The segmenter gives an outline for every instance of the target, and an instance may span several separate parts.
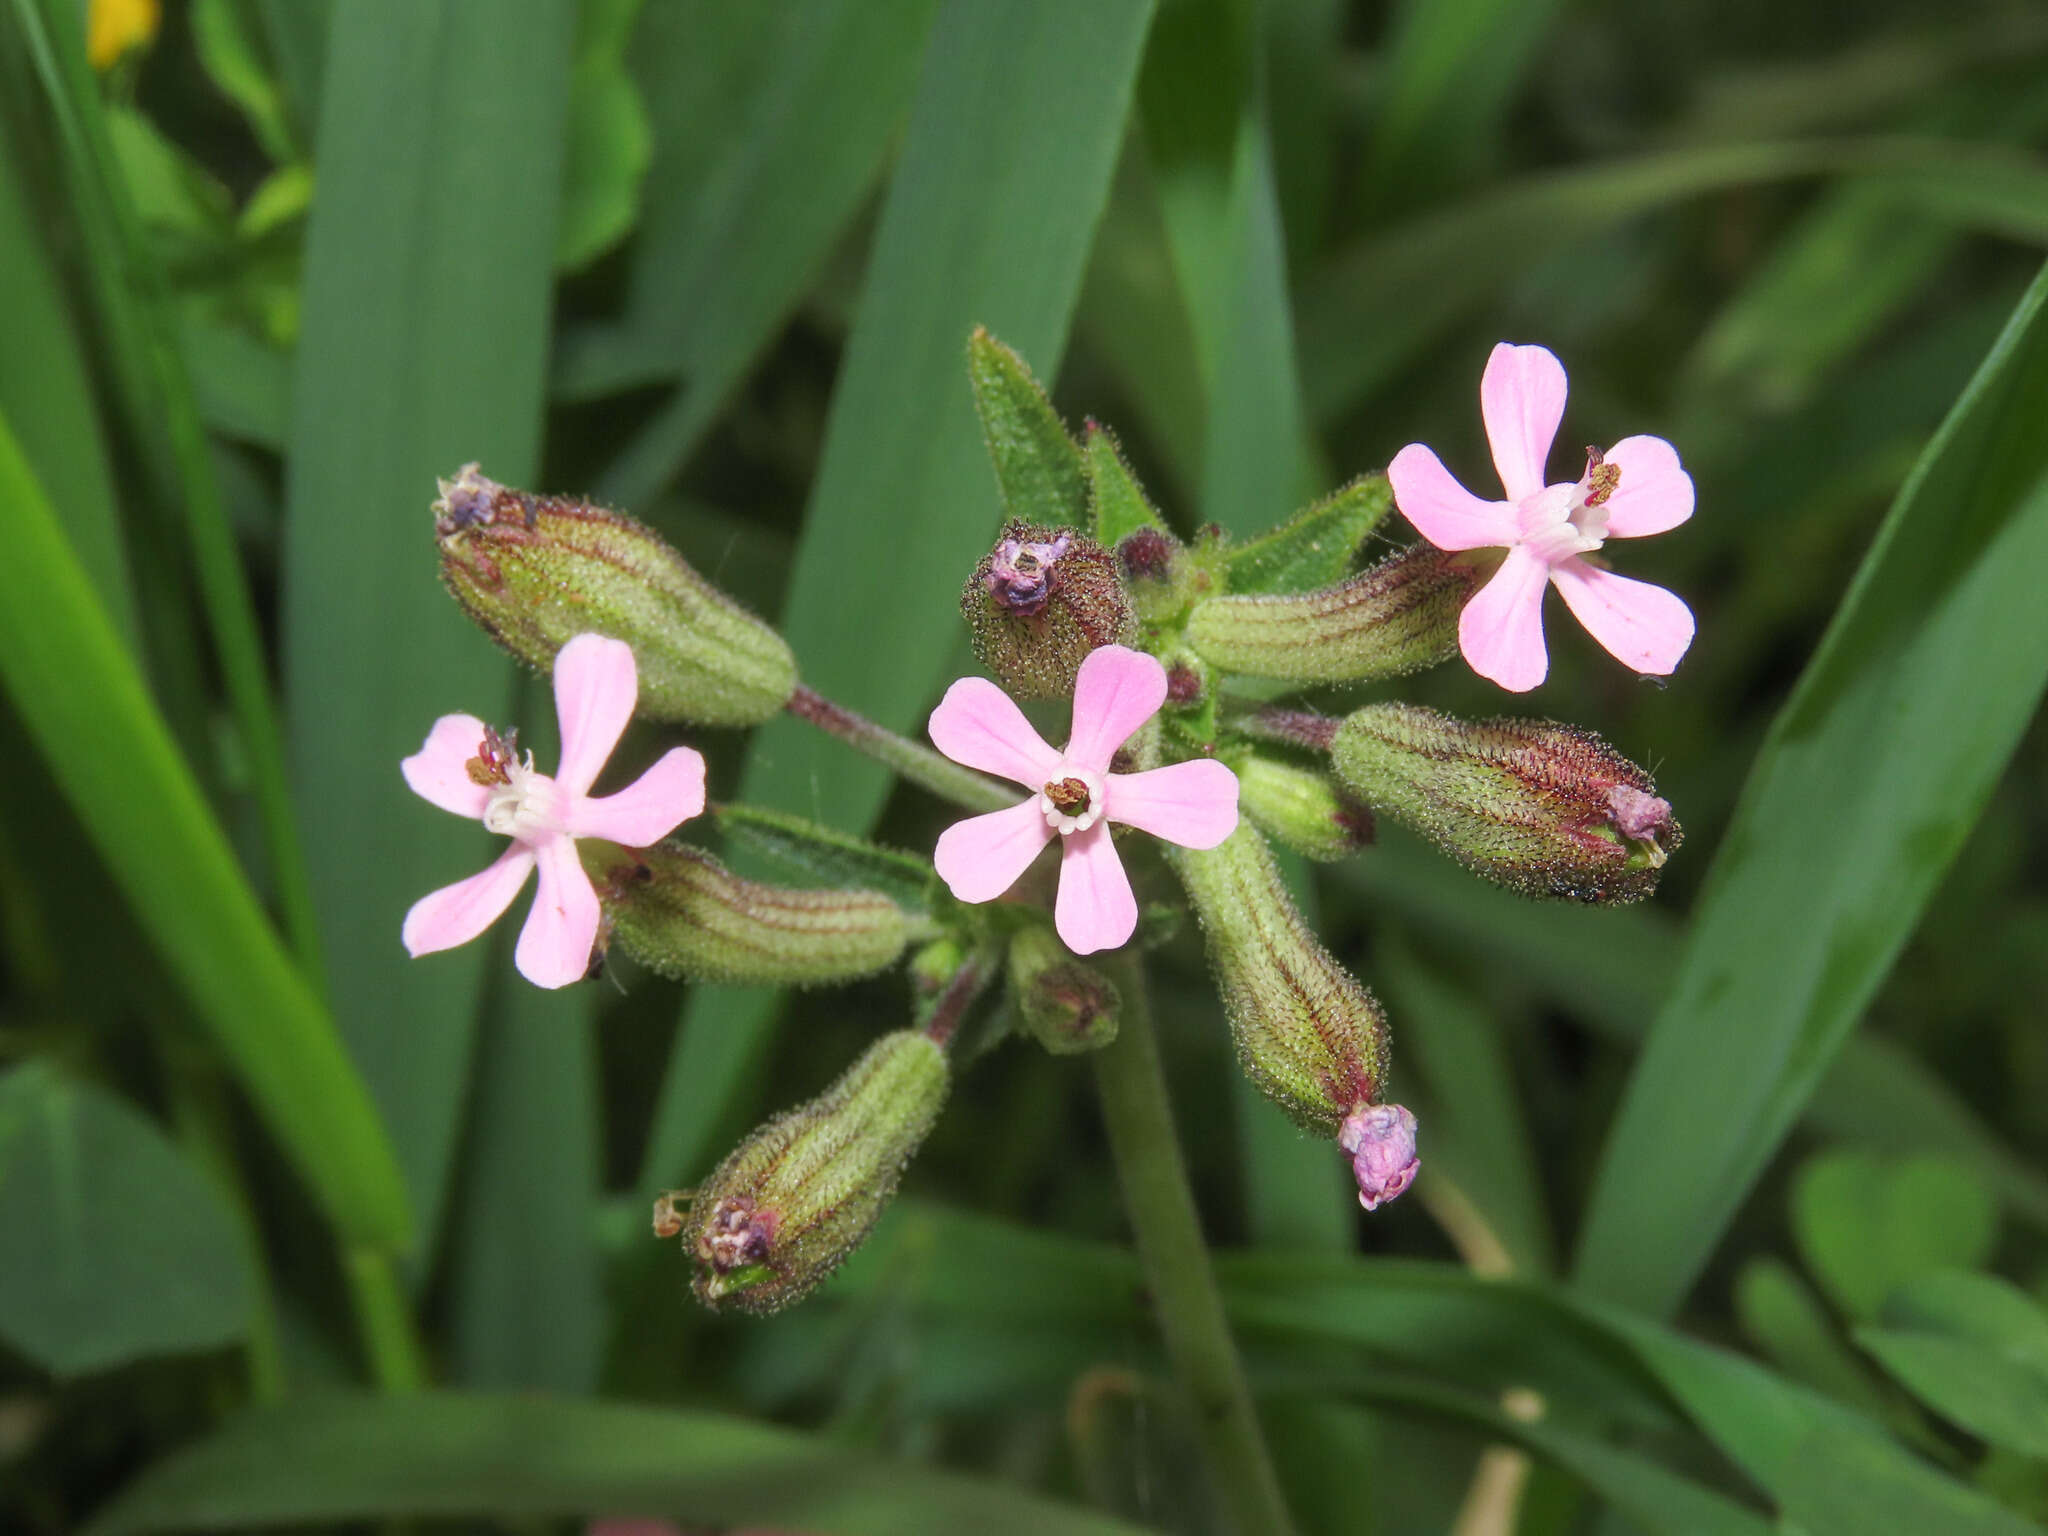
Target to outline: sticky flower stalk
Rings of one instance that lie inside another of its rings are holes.
[[[1014,798],[1004,787],[914,741],[904,737],[799,683],[784,706],[789,714],[812,725],[890,768],[895,773],[947,802],[975,812],[1004,808]]]
[[[1092,1053],[1098,1094],[1149,1293],[1174,1373],[1190,1399],[1216,1496],[1244,1536],[1287,1536],[1295,1529],[1258,1422],[1240,1357],[1231,1336],[1180,1149],[1147,1002],[1143,967],[1130,955],[1117,955],[1105,963],[1122,999],[1116,1042]]]

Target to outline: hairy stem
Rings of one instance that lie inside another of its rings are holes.
[[[1004,809],[1017,802],[1018,793],[948,759],[933,750],[893,732],[799,683],[785,706],[787,711],[891,768],[903,778],[956,805],[978,812]]]
[[[1138,1251],[1170,1361],[1191,1402],[1215,1489],[1242,1536],[1290,1536],[1294,1529],[1254,1409],[1244,1371],[1227,1324],[1176,1135],[1156,1041],[1149,1014],[1142,966],[1122,955],[1110,967],[1122,997],[1122,1012],[1115,1044],[1093,1054],[1098,1092]]]
[[[1232,718],[1228,723],[1246,734],[1263,739],[1295,745],[1315,751],[1328,752],[1343,719],[1311,712],[1273,707],[1265,707]]]

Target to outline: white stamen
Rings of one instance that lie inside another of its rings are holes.
[[[1049,826],[1062,835],[1083,831],[1094,825],[1103,815],[1105,786],[1100,774],[1068,764],[1063,760],[1048,777],[1047,788],[1068,779],[1079,780],[1087,790],[1087,806],[1076,814],[1068,814],[1052,801],[1043,787],[1037,795],[1037,803]]]
[[[552,778],[535,770],[530,752],[523,763],[516,760],[507,765],[508,782],[492,791],[481,819],[487,830],[522,841],[532,842],[563,833],[566,797]]]

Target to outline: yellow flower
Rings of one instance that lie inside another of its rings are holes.
[[[95,70],[106,71],[132,50],[146,45],[154,39],[160,23],[160,0],[92,0],[89,7],[87,47],[89,61]]]

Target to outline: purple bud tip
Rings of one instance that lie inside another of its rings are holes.
[[[505,493],[505,487],[481,474],[478,462],[463,465],[454,479],[440,479],[437,483],[440,494],[433,506],[438,533],[443,537],[467,527],[490,523],[493,519],[498,499]]]
[[[1608,803],[1616,829],[1625,837],[1636,840],[1652,840],[1671,822],[1672,810],[1669,802],[1625,783],[1617,783],[1608,792]]]
[[[1342,1124],[1338,1137],[1340,1147],[1351,1155],[1361,1204],[1368,1212],[1404,1193],[1419,1171],[1416,1118],[1404,1105],[1382,1104],[1356,1108]]]
[[[1117,547],[1126,575],[1134,579],[1163,578],[1168,572],[1172,555],[1172,541],[1156,528],[1142,527],[1129,534]]]
[[[1198,702],[1202,693],[1202,683],[1199,674],[1192,668],[1182,665],[1176,665],[1167,671],[1167,700],[1178,706],[1186,706]]]
[[[1028,616],[1041,610],[1051,595],[1054,565],[1070,546],[1070,536],[1062,534],[1050,543],[1026,543],[1007,538],[997,548],[985,579],[989,591],[997,604],[1020,616]]]

